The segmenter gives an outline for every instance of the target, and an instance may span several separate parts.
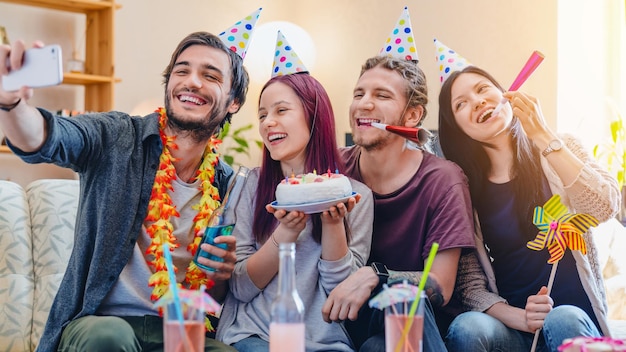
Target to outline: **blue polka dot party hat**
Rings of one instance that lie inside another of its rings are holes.
[[[261,7],[246,17],[239,21],[223,32],[218,35],[224,44],[237,54],[243,59],[245,58],[246,52],[249,46],[251,36],[262,9]]]
[[[379,55],[385,55],[397,58],[415,61],[418,62],[418,55],[409,14],[408,7],[404,7],[403,11],[396,23],[390,35],[387,39]]]
[[[271,77],[303,72],[308,72],[307,68],[304,65],[301,60],[286,39],[279,29],[277,36],[276,47],[274,55],[273,67]]]
[[[460,71],[466,67],[471,65],[466,59],[454,51],[438,40],[434,38],[434,42],[436,49],[436,59],[439,66],[440,80],[441,85],[449,77],[452,72],[456,71]]]

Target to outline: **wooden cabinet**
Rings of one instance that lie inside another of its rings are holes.
[[[85,93],[84,111],[108,111],[113,109],[114,103],[114,86],[118,80],[114,74],[114,19],[115,11],[122,5],[116,4],[115,0],[0,0],[0,2],[9,3],[75,13],[84,14],[86,18],[85,49],[85,68],[84,73],[64,73],[63,84],[82,85]],[[0,146],[0,152],[10,152],[6,146]],[[76,108],[69,106],[66,108],[71,109]]]

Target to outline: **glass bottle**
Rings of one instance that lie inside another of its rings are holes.
[[[201,243],[208,243],[226,250],[226,244],[216,244],[214,241],[216,237],[221,236],[231,235],[236,222],[236,217],[235,210],[246,181],[250,170],[244,166],[240,166],[236,174],[234,175],[221,204],[218,208],[214,210],[210,217]],[[222,262],[223,258],[210,254],[198,247],[194,261],[197,266],[209,271],[215,271],[215,268],[209,267],[199,263],[197,258],[202,257],[215,261]]]
[[[270,339],[269,344],[269,352],[305,352],[305,339],[304,306],[296,288],[295,255],[295,243],[279,243],[278,294],[271,306],[271,319],[269,335]]]

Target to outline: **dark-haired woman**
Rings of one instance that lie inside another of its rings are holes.
[[[572,213],[587,213],[602,222],[614,216],[619,208],[619,193],[616,181],[597,165],[579,141],[572,136],[555,134],[547,125],[537,99],[523,92],[506,92],[489,73],[474,66],[453,73],[443,84],[439,98],[439,127],[441,146],[446,158],[457,163],[468,177],[473,205],[478,218],[477,257],[466,257],[460,262],[457,290],[466,305],[474,311],[461,314],[451,324],[445,342],[451,351],[526,351],[530,349],[535,331],[542,328],[537,351],[555,351],[565,338],[577,336],[594,336],[609,335],[605,294],[596,249],[590,232],[583,234],[588,251],[585,256],[579,251],[567,251],[559,262],[551,292],[546,289],[552,266],[546,262],[550,256],[547,250],[537,252],[527,248],[525,243],[534,239],[538,231],[532,221],[534,207],[542,205],[556,193]],[[493,111],[504,96],[507,102],[497,115]]]

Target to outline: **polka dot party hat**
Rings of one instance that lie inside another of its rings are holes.
[[[277,36],[276,46],[271,77],[303,72],[308,72],[307,68],[304,65],[301,60],[286,39],[279,29]]]
[[[409,15],[408,7],[404,7],[403,11],[395,25],[391,33],[380,52],[380,55],[385,55],[401,59],[418,61],[418,56]]]
[[[461,70],[466,67],[471,65],[466,59],[436,39],[434,39],[434,43],[436,48],[436,59],[439,65],[440,80],[441,85],[449,77],[452,72]]]
[[[236,23],[225,31],[218,35],[224,44],[237,54],[243,59],[245,58],[246,52],[249,46],[250,38],[261,11],[261,7],[249,15]]]

